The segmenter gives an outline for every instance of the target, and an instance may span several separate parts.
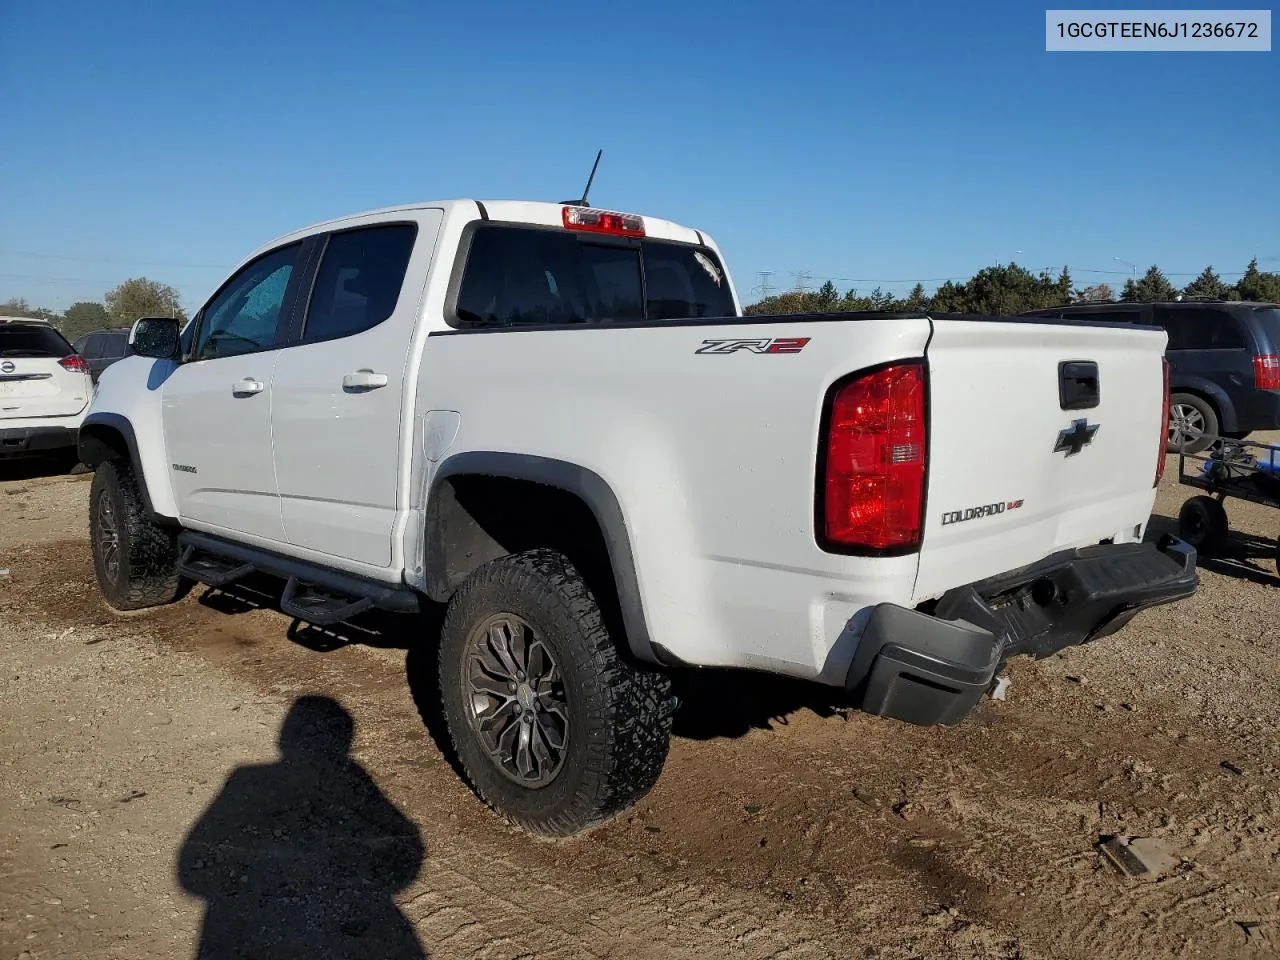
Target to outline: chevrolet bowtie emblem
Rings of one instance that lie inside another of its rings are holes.
[[[1099,424],[1090,425],[1086,419],[1077,419],[1072,422],[1071,426],[1063,429],[1058,434],[1054,452],[1063,452],[1068,457],[1078,454],[1083,448],[1091,443],[1099,428]]]

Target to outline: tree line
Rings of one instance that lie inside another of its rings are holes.
[[[42,307],[33,308],[24,298],[12,298],[0,304],[0,316],[37,318],[49,321],[69,341],[73,342],[86,333],[103,329],[130,328],[137,319],[144,317],[173,317],[185,321],[187,317],[181,306],[177,290],[170,286],[144,277],[127,279],[106,293],[102,301],[81,301],[73,304],[61,313]]]
[[[763,299],[744,308],[747,315],[855,311],[927,311],[1008,315],[1073,303],[1114,301],[1118,297],[1106,282],[1081,288],[1074,285],[1067,266],[1056,276],[1047,270],[1035,275],[1015,262],[983,269],[962,284],[947,280],[930,295],[919,282],[902,299],[878,287],[865,295],[852,288],[841,293],[830,280],[815,291],[789,291]],[[61,312],[33,307],[22,297],[0,302],[0,315],[48,319],[70,342],[93,330],[129,327],[142,316],[171,316],[186,321],[177,289],[146,277],[130,278],[106,293],[102,301],[80,301]],[[1118,299],[1125,302],[1151,302],[1183,297],[1280,303],[1280,273],[1260,271],[1255,257],[1235,284],[1228,284],[1209,266],[1182,289],[1175,287],[1155,264],[1140,278],[1128,278]]]
[[[948,280],[929,295],[918,282],[903,299],[878,287],[864,295],[853,289],[841,293],[829,279],[816,291],[789,291],[762,299],[744,309],[748,315],[853,311],[924,311],[1011,315],[1027,311],[1084,302],[1148,302],[1195,298],[1280,303],[1280,273],[1260,271],[1255,257],[1236,283],[1228,284],[1209,266],[1183,288],[1176,288],[1155,264],[1140,278],[1128,278],[1118,298],[1110,285],[1101,283],[1081,288],[1074,285],[1067,266],[1056,276],[1045,270],[1036,275],[1016,263],[984,268],[963,284]]]

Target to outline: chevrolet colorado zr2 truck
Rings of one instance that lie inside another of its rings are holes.
[[[827,684],[870,713],[919,724],[960,722],[1015,653],[1038,656],[1113,633],[1143,609],[1192,595],[1197,585],[1194,550],[1174,538],[1143,542],[1165,456],[1165,332],[1133,325],[908,313],[745,316],[718,247],[707,233],[654,218],[567,204],[457,200],[381,210],[312,226],[265,245],[240,264],[184,328],[168,319],[140,319],[131,333],[132,355],[106,369],[80,432],[79,456],[95,470],[89,515],[96,576],[108,604],[123,611],[172,602],[185,582],[223,586],[256,570],[285,580],[279,608],[306,623],[336,623],[373,607],[406,613],[447,603],[438,645],[439,696],[459,763],[476,793],[500,814],[531,832],[566,836],[621,812],[651,789],[666,758],[674,708],[673,677],[696,667],[751,668]]]

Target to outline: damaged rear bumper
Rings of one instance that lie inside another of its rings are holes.
[[[1175,537],[1165,536],[1159,543],[1105,544],[1060,552],[1032,565],[947,592],[929,612],[883,603],[872,610],[844,683],[861,710],[917,724],[954,724],[967,716],[1009,657],[1025,653],[1041,659],[1066,647],[1113,634],[1143,610],[1192,596],[1198,585],[1195,549]]]

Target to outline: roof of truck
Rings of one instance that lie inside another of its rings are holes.
[[[426,209],[443,209],[446,215],[459,210],[472,219],[524,223],[549,226],[563,226],[562,210],[574,204],[519,200],[485,200],[466,198],[455,198],[444,200],[418,202],[367,210],[316,223],[275,239],[269,246],[324,230],[339,228],[352,221],[368,217],[411,212]],[[611,206],[591,204],[589,208],[640,216],[644,220],[646,236],[689,243],[708,244],[709,240],[702,232],[672,221],[630,211],[623,211]]]

